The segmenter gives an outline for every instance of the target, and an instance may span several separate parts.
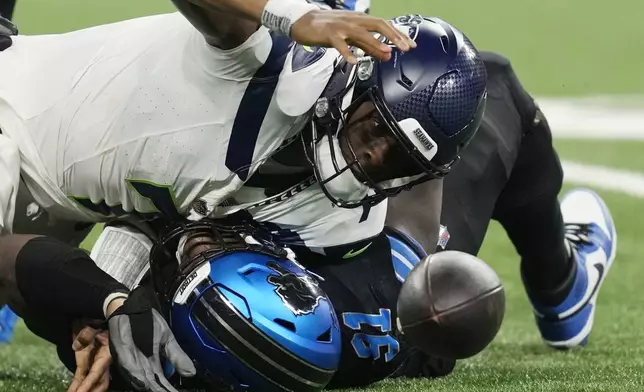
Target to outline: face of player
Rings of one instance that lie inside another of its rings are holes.
[[[409,156],[380,117],[372,102],[368,101],[363,103],[348,117],[347,122],[339,134],[339,145],[345,160],[350,165],[354,175],[361,183],[366,181],[365,175],[376,183],[394,179],[412,176],[420,174],[421,170]]]

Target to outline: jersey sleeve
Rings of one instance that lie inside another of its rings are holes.
[[[199,31],[193,29],[190,44],[186,46],[185,53],[197,66],[202,68],[209,74],[226,80],[247,81],[252,79],[258,69],[268,61],[274,42],[272,35],[267,28],[260,26],[247,40],[237,47],[226,50],[217,48],[208,44]]]
[[[12,230],[15,211],[16,196],[18,192],[20,177],[20,156],[17,145],[10,139],[0,133],[0,177],[3,181],[0,181],[0,235],[11,234]]]
[[[328,83],[340,54],[336,50],[323,47],[312,47],[294,43],[285,61],[275,93],[276,101],[280,110],[290,116],[300,116],[310,111]]]

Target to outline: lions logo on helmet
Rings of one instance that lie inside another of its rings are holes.
[[[325,298],[320,290],[317,282],[309,276],[305,275],[299,276],[275,262],[270,262],[266,265],[278,275],[270,275],[267,279],[268,282],[276,287],[275,292],[280,297],[287,308],[293,312],[296,316],[310,314],[319,306],[320,300]]]

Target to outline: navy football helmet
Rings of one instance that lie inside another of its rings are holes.
[[[265,241],[246,241],[248,231],[242,226],[221,226],[209,220],[179,225],[162,236],[150,253],[151,279],[162,309],[179,344],[195,363],[199,374],[216,388],[244,391],[319,391],[325,387],[337,369],[341,353],[341,335],[334,310],[328,298],[320,289],[317,282],[302,267],[286,258],[287,253]]]
[[[484,64],[477,50],[465,35],[441,19],[416,15],[405,15],[393,19],[392,23],[399,29],[406,32],[418,46],[408,52],[401,52],[392,46],[392,58],[386,62],[376,60],[368,56],[361,56],[356,66],[340,60],[326,88],[316,104],[312,121],[312,135],[303,137],[308,146],[309,158],[320,186],[328,197],[337,205],[348,208],[372,205],[424,181],[444,177],[459,158],[459,153],[473,137],[481,124],[487,97],[487,77]],[[391,179],[377,181],[361,164],[347,133],[352,114],[366,101],[375,106],[373,122],[375,128],[395,142],[396,159],[384,160],[384,165],[402,166],[404,175]],[[351,155],[347,158],[340,149],[343,139]],[[346,191],[352,187],[361,191]]]

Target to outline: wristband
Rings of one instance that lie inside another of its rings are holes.
[[[105,298],[103,305],[103,313],[106,319],[108,317],[107,312],[107,310],[111,302],[114,300],[121,298],[127,299],[129,297],[129,293],[127,293],[123,291],[119,291],[112,293]]]
[[[261,20],[262,25],[275,32],[283,35],[290,36],[291,29],[292,25],[298,21],[303,16],[309,12],[320,9],[317,5],[310,4],[303,0],[268,0],[268,1],[262,13]]]

